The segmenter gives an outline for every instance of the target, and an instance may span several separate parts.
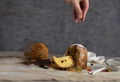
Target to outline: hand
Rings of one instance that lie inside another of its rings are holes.
[[[86,15],[88,11],[89,7],[89,0],[67,0],[67,2],[71,3],[73,7],[73,14],[75,22],[77,23],[81,21],[85,21]]]

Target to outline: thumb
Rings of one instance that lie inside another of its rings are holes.
[[[82,8],[83,15],[82,20],[85,21],[86,15],[88,11],[89,7],[89,2],[90,1],[86,0],[83,5],[83,10]]]
[[[82,10],[78,1],[76,0],[74,2],[74,7],[77,19],[80,20],[82,17]]]

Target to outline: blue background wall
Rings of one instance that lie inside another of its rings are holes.
[[[85,45],[88,50],[97,53],[97,55],[114,56],[119,56],[120,58],[120,0],[90,0],[90,8],[85,22],[76,24],[73,20],[72,15],[72,7],[68,4],[65,3],[64,0],[0,0],[0,50],[3,51],[22,51],[26,45],[27,44],[34,41],[40,42],[44,42],[48,47],[50,53],[59,54],[63,54],[68,46],[74,43],[80,43]]]

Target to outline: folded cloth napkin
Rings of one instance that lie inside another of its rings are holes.
[[[103,56],[96,56],[96,53],[92,52],[89,52],[88,50],[88,62],[93,63],[101,64],[104,63],[105,59],[105,57]]]

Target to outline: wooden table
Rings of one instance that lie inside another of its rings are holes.
[[[13,52],[7,51],[9,52],[0,52],[0,82],[120,82],[120,72],[101,72],[94,75],[88,75],[87,71],[77,72],[77,73],[75,72],[63,71],[52,69],[53,68],[48,69],[44,69],[32,64],[30,65],[25,65],[21,63],[23,60],[23,52],[13,51],[15,52],[11,51]]]

